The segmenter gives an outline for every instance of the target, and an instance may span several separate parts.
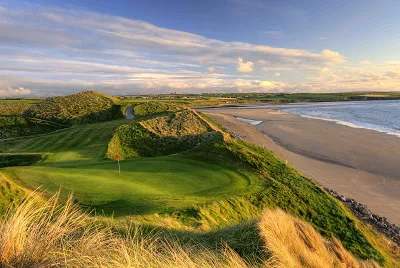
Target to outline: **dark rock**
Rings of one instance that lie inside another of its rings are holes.
[[[326,188],[324,188],[330,195],[336,198],[342,202],[346,204],[353,213],[355,215],[361,220],[370,224],[376,228],[390,239],[400,246],[400,228],[395,225],[388,222],[386,217],[382,217],[378,215],[371,212],[366,205],[359,203],[355,200],[351,198],[347,198],[343,195],[339,195],[336,191]]]

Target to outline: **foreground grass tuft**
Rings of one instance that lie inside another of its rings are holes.
[[[183,244],[178,241],[171,243],[158,237],[157,234],[146,235],[137,228],[130,229],[125,236],[111,231],[111,229],[100,225],[79,210],[70,196],[64,205],[58,205],[58,194],[44,202],[35,192],[19,206],[8,213],[6,219],[0,223],[0,267],[7,267],[252,267],[256,266],[273,267],[379,267],[374,262],[363,262],[363,266],[341,247],[340,241],[326,242],[307,224],[291,217],[281,211],[265,211],[259,223],[262,236],[265,240],[266,250],[272,254],[260,263],[249,263],[245,261],[235,252],[226,246],[216,248],[194,247]]]
[[[261,235],[264,239],[266,244],[266,248],[271,252],[278,267],[313,267],[317,268],[322,267],[380,267],[375,261],[358,261],[348,252],[343,247],[341,243],[337,239],[325,240],[315,231],[311,225],[303,221],[296,219],[280,210],[267,210],[263,212],[259,225]]]

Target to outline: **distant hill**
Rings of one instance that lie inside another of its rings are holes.
[[[66,96],[49,98],[31,107],[22,114],[29,122],[43,124],[58,124],[67,126],[72,125],[107,121],[124,117],[117,99],[108,95],[94,91],[86,91],[79,93]]]

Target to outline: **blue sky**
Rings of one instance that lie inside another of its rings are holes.
[[[112,94],[128,94],[220,92],[329,92],[366,90],[371,91],[400,91],[400,1],[298,1],[227,0],[119,1],[92,0],[36,1],[14,1],[0,0],[0,96],[41,96],[62,95],[89,89],[95,89]]]

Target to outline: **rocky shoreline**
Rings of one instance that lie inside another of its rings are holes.
[[[400,246],[400,228],[394,224],[388,222],[386,217],[382,217],[378,215],[371,212],[366,205],[362,204],[358,202],[352,198],[349,198],[339,194],[335,191],[324,187],[324,188],[329,194],[337,199],[343,203],[361,220],[370,224],[376,228],[390,239]]]

